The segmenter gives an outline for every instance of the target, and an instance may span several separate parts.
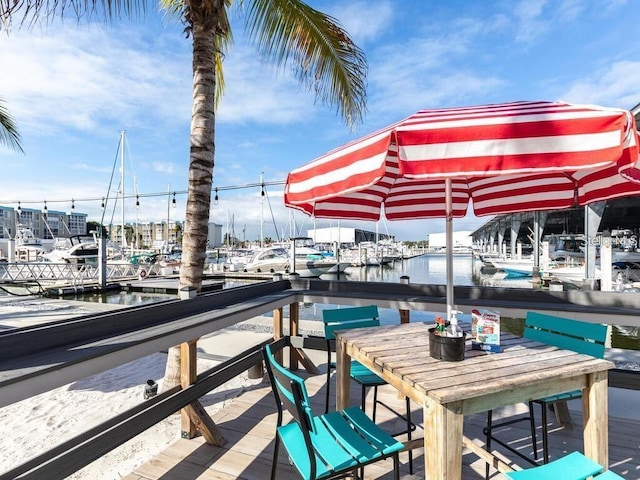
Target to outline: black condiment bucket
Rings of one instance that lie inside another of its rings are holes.
[[[437,335],[434,327],[429,330],[429,342],[430,354],[433,358],[446,361],[461,361],[464,359],[466,334],[464,331],[462,337],[449,337]]]

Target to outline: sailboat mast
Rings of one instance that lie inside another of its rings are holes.
[[[124,251],[126,243],[125,238],[125,174],[124,155],[125,129],[121,133],[121,187],[122,187],[121,191],[122,195],[121,197],[122,201],[121,206],[122,215],[121,228],[121,247]]]
[[[260,176],[261,192],[261,201],[260,222],[260,248],[263,248],[263,244],[264,234],[263,230],[264,226],[264,216],[263,211],[264,201],[263,178],[263,174],[262,172]]]

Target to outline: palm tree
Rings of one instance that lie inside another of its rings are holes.
[[[20,139],[20,135],[17,129],[16,125],[4,104],[4,100],[0,97],[0,145],[4,144],[17,151],[23,152]]]
[[[193,96],[188,193],[184,228],[180,287],[201,288],[205,257],[214,161],[215,105],[223,90],[222,59],[232,39],[232,34],[228,14],[233,4],[245,15],[245,24],[250,38],[256,42],[259,53],[279,67],[293,67],[299,81],[307,86],[321,102],[335,106],[348,125],[352,126],[361,121],[366,102],[366,77],[367,63],[363,53],[336,20],[310,7],[300,0],[238,0],[235,4],[230,0],[161,0],[165,9],[175,16],[179,16],[193,42]],[[145,12],[148,5],[145,0],[104,0],[100,2],[88,2],[84,0],[25,0],[18,2],[0,0],[0,26],[10,31],[14,18],[21,25],[32,25],[41,20],[47,21],[72,11],[79,19],[90,19],[102,14],[107,20],[117,16],[136,17]],[[7,131],[14,131],[10,122]]]
[[[364,54],[335,19],[312,8],[300,0],[238,0],[235,4],[230,0],[161,0],[164,8],[183,22],[187,36],[192,38],[193,100],[190,139],[190,155],[187,206],[183,233],[180,287],[201,290],[205,258],[215,152],[215,106],[223,91],[222,59],[233,38],[228,15],[233,4],[245,15],[245,24],[249,37],[255,41],[260,54],[280,68],[292,67],[298,80],[315,93],[316,99],[335,107],[350,128],[360,122],[366,106],[366,78],[367,64]],[[71,11],[80,19],[91,18],[97,13],[108,19],[123,14],[132,18],[145,11],[147,5],[144,0],[105,0],[101,2],[81,0],[24,0],[19,2],[0,0],[0,24],[9,29],[14,18],[21,16],[21,24],[31,25],[40,19],[48,20]],[[165,390],[179,383],[180,350],[174,346],[169,353],[163,385]]]

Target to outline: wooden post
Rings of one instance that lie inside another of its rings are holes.
[[[277,340],[283,337],[283,308],[281,307],[273,310],[273,339]],[[278,350],[277,352],[274,352],[274,356],[278,363],[282,364],[283,358],[282,350]]]
[[[289,305],[289,333],[290,337],[297,337],[299,334],[299,305],[297,301]],[[289,365],[292,370],[298,370],[298,356],[294,348],[290,348],[290,361]]]
[[[203,436],[208,444],[220,446],[227,442],[200,402],[196,400],[181,410],[181,434],[182,438],[192,439],[200,432]],[[197,339],[185,342],[180,345],[181,355],[181,385],[184,390],[197,381]]]
[[[181,360],[180,365],[181,385],[184,390],[195,382],[197,378],[197,340],[191,340],[180,345],[181,355]],[[184,407],[181,411],[181,422],[182,438],[194,438],[197,433],[196,425],[191,421],[188,410]]]
[[[399,311],[400,319],[400,323],[410,323],[410,311],[408,310],[400,309]],[[400,279],[401,284],[409,284],[409,276],[401,276]]]

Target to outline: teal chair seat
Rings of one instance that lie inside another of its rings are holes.
[[[539,480],[543,479],[552,480],[558,479],[567,480],[584,480],[591,477],[595,480],[612,480],[623,479],[612,471],[603,472],[603,467],[578,452],[574,452],[551,462],[537,467],[519,471],[509,472],[504,474],[509,480]]]
[[[386,385],[386,381],[360,363],[356,361],[352,361],[350,367],[350,378],[357,382],[365,387]],[[333,367],[335,370],[335,362]]]
[[[560,401],[566,401],[581,398],[582,392],[578,390],[545,397],[529,402],[529,415],[493,424],[492,411],[488,412],[487,426],[484,430],[487,440],[487,448],[491,451],[491,442],[494,441],[535,466],[538,458],[535,420],[534,413],[534,404],[541,405],[543,462],[549,463],[548,428],[547,410],[548,406]],[[527,312],[523,337],[535,341],[560,348],[571,350],[598,358],[604,358],[605,343],[607,335],[607,325],[595,324],[533,312]],[[495,434],[494,429],[510,425],[522,421],[528,421],[530,425],[534,459],[530,458],[501,440]],[[487,465],[486,479],[489,475],[489,465]]]
[[[380,326],[378,309],[376,305],[347,307],[323,310],[323,318],[324,330],[327,347],[327,381],[325,401],[325,414],[329,411],[330,390],[331,382],[331,373],[336,367],[336,363],[332,359],[335,341],[335,332],[341,330]],[[350,367],[350,378],[361,386],[361,408],[365,412],[367,388],[373,388],[373,403],[372,420],[376,420],[377,405],[380,404],[398,417],[406,421],[406,430],[392,434],[397,435],[406,433],[409,440],[411,440],[411,434],[415,427],[411,420],[410,400],[405,396],[406,412],[405,417],[377,398],[377,387],[388,384],[387,382],[357,361],[352,361]],[[413,473],[413,463],[412,452],[408,451],[410,472]]]
[[[606,471],[594,477],[594,480],[624,480],[624,477],[621,476],[609,470]]]
[[[543,402],[549,404],[555,403],[561,401],[566,401],[581,398],[582,393],[579,389],[574,391],[568,392],[550,396],[535,400],[535,402]]]
[[[404,445],[385,432],[370,419],[358,406],[326,414],[314,415],[310,403],[304,380],[280,365],[275,359],[269,345],[263,347],[263,355],[274,395],[278,411],[277,425],[271,479],[276,480],[278,458],[280,445],[284,447],[293,466],[304,480],[312,480],[341,478],[350,473],[357,477],[357,471],[367,465],[388,458],[393,458],[394,466],[394,479],[399,480],[399,452]],[[284,407],[290,412],[294,421],[286,425],[282,424]]]

